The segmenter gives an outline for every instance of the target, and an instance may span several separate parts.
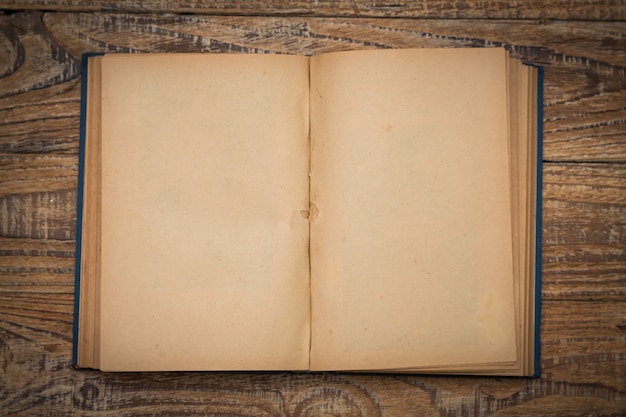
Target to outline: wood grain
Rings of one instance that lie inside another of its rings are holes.
[[[173,1],[157,12],[192,11],[225,16],[186,14],[142,14],[165,2],[93,2],[88,5],[70,1],[5,2],[0,9],[73,10],[69,13],[32,11],[0,14],[0,415],[270,415],[274,416],[351,415],[383,416],[428,415],[502,416],[519,415],[626,415],[626,26],[621,22],[540,21],[533,18],[586,19],[624,19],[623,2],[552,3],[484,2],[473,8],[464,2],[402,3],[357,4],[361,9],[350,11],[347,2],[234,3]],[[187,373],[111,374],[71,369],[71,355],[80,70],[80,55],[93,51],[158,52],[223,52],[315,54],[328,51],[385,47],[443,47],[503,45],[524,61],[545,66],[544,212],[543,257],[542,377],[537,379],[367,375],[324,373]],[[398,16],[423,17],[418,8],[427,6],[446,19],[405,19]],[[74,11],[108,9],[134,12],[79,13]],[[269,16],[248,17],[227,15],[263,12]],[[309,14],[321,17],[288,17],[284,14]],[[351,20],[336,16],[361,16]],[[363,16],[395,16],[372,19]]]
[[[77,0],[5,0],[0,7],[10,10],[30,9],[79,12],[95,11],[142,13],[184,13],[230,15],[296,15],[348,17],[392,17],[449,18],[532,19],[591,20],[622,20],[626,18],[626,3],[622,0],[613,1],[603,0],[574,1],[570,0],[547,1],[497,0],[476,2],[471,0],[457,1],[437,1],[381,0],[373,1],[321,0],[293,0],[289,1],[271,0],[254,0],[243,2],[236,2],[225,0],[176,0],[172,1],[160,0],[133,1],[123,0],[93,0],[88,2]]]
[[[543,210],[543,299],[587,300],[592,299],[604,300],[615,299],[626,300],[626,164],[564,164],[546,163],[544,167]]]

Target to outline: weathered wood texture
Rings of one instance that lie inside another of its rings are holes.
[[[614,22],[382,19],[117,14],[103,13],[18,12],[0,15],[0,415],[91,415],[104,410],[116,415],[415,415],[509,416],[514,415],[626,415],[626,24]],[[384,47],[438,47],[503,45],[525,61],[545,66],[544,218],[542,352],[542,377],[537,379],[274,373],[189,373],[111,374],[72,370],[70,363],[72,318],[80,66],[80,55],[86,51],[174,52],[245,52],[313,54],[327,51]],[[100,9],[116,2],[93,2]],[[285,11],[275,5],[274,15]],[[138,10],[140,2],[128,2]]]
[[[318,0],[254,0],[248,1],[210,0],[148,0],[144,1],[122,0],[5,0],[0,7],[11,10],[29,9],[63,11],[93,11],[151,13],[184,13],[230,15],[278,15],[356,17],[399,17],[444,18],[533,19],[622,20],[626,19],[626,2],[622,0],[589,0],[585,1],[567,0],[541,0],[537,1],[519,0],[502,0],[480,1],[471,0],[453,1],[449,0],[443,1],[380,0],[376,1]]]

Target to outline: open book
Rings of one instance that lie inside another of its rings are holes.
[[[79,204],[75,365],[111,371],[198,370],[328,370],[501,375],[532,375],[538,372],[539,189],[540,71],[510,58],[504,48],[382,50],[331,53],[314,56],[212,54],[91,56],[85,59]]]

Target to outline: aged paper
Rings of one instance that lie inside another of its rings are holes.
[[[533,137],[534,89],[529,68],[510,62],[504,49],[367,51],[325,54],[317,57],[228,55],[109,55],[94,60],[98,69],[89,84],[96,93],[99,133],[101,155],[89,153],[87,160],[101,159],[100,193],[89,207],[101,207],[99,222],[86,221],[102,235],[87,252],[99,251],[100,263],[82,265],[84,274],[94,268],[101,273],[83,289],[80,320],[87,350],[79,351],[79,363],[109,371],[174,370],[331,370],[505,374],[532,372],[532,285],[525,280],[533,263],[534,192]],[[84,309],[92,294],[97,296],[92,309]],[[88,208],[88,220],[99,213]]]
[[[100,168],[100,128],[101,105],[100,91],[101,83],[100,65],[102,57],[98,56],[90,58],[92,64],[88,73],[87,88],[87,95],[91,100],[85,115],[85,127],[88,132],[89,140],[83,144],[84,164],[82,211],[83,227],[81,231],[81,258],[77,264],[81,276],[79,301],[80,305],[77,323],[80,341],[77,351],[77,366],[92,367],[99,368],[99,337],[100,263],[100,186],[101,173]]]
[[[311,227],[312,297],[312,369],[350,369],[442,368],[457,364],[511,363],[517,359],[513,278],[510,178],[508,147],[506,53],[503,49],[363,51],[322,55],[311,59],[312,165],[311,200],[319,212]]]
[[[304,57],[221,55],[148,56],[106,55],[102,60],[102,199],[101,370],[168,370],[307,369],[309,360],[309,300],[308,221],[303,214],[308,210],[308,129],[308,59]]]

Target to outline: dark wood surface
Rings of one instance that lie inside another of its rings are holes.
[[[619,21],[626,18],[626,0],[555,0],[551,1],[541,0],[532,1],[524,0],[492,0],[486,1],[464,0],[452,1],[448,0],[438,1],[384,0],[369,1],[327,0],[254,0],[240,1],[218,0],[76,0],[3,0],[4,8],[8,10],[16,10],[95,11],[145,13],[191,13],[195,14],[287,16],[289,15],[343,17],[391,17],[450,18],[545,19],[596,20]]]
[[[294,415],[475,416],[550,415],[585,416],[626,415],[626,22],[626,7],[624,1],[581,1],[529,2],[515,1],[357,2],[337,1],[250,2],[206,1],[95,1],[91,2],[30,0],[0,3],[0,415],[104,415]],[[329,51],[372,48],[486,46],[503,45],[524,61],[545,66],[544,198],[543,257],[542,377],[537,379],[369,375],[333,373],[187,373],[111,374],[73,369],[71,365],[80,71],[80,56],[87,51],[178,52],[260,52],[312,54]]]

